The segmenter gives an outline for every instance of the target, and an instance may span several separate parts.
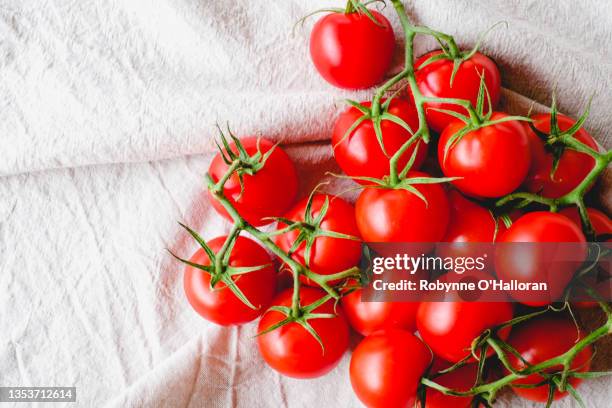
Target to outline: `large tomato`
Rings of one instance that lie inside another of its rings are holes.
[[[343,271],[357,265],[361,256],[361,241],[348,239],[320,236],[315,239],[310,252],[309,266],[312,271],[322,274],[331,274]],[[323,230],[344,234],[358,239],[360,235],[356,224],[354,207],[346,201],[339,197],[335,197],[324,194],[316,194],[313,199],[311,207],[312,218],[317,218],[326,199],[330,202],[328,208],[319,227]],[[300,202],[286,214],[285,218],[298,222],[304,222],[308,198]],[[299,234],[299,230],[293,230],[278,237],[277,242],[281,249],[286,252],[291,249]],[[293,259],[305,266],[305,252],[306,244],[304,241],[292,255]],[[279,223],[278,229],[286,227],[284,223]]]
[[[365,336],[382,329],[402,329],[410,332],[414,332],[416,328],[416,313],[419,303],[415,302],[370,301],[362,301],[362,289],[357,289],[342,298],[341,303],[350,324],[356,331]]]
[[[436,355],[450,362],[455,363],[461,360],[469,354],[472,341],[479,336],[486,330],[512,319],[513,315],[513,306],[507,302],[479,302],[447,301],[445,302],[421,302],[417,314],[417,328],[422,338],[430,347]],[[503,339],[507,338],[510,328],[504,328],[497,333]],[[489,349],[489,355],[493,351]]]
[[[508,342],[528,364],[535,365],[564,354],[582,338],[575,325],[568,317],[556,314],[548,314],[540,317],[531,319],[514,327],[510,336]],[[520,396],[531,401],[546,402],[549,394],[549,388],[546,384],[533,388],[512,387],[513,391]],[[589,370],[592,353],[592,346],[588,346],[577,354],[571,364],[571,370],[579,372],[585,372]],[[537,373],[515,380],[514,385],[538,384],[546,379],[541,375]],[[512,353],[507,354],[511,366],[518,371],[526,368],[526,364]],[[568,381],[573,387],[577,387],[583,380],[570,376]],[[561,370],[563,366],[559,365],[546,370],[547,375]],[[567,391],[562,393],[556,390],[554,396],[555,400],[567,395]]]
[[[347,89],[359,89],[372,87],[381,81],[391,64],[395,45],[394,34],[390,23],[384,16],[376,11],[370,10],[378,24],[373,21],[364,13],[353,12],[346,14],[334,12],[322,17],[313,27],[310,38],[310,54],[315,67],[324,79],[334,86]]]
[[[463,392],[467,391],[475,385],[478,369],[477,364],[467,364],[447,373],[443,374],[433,379],[436,383],[453,390]],[[469,408],[473,398],[448,395],[442,393],[432,388],[427,388],[425,408]],[[439,359],[434,359],[434,363],[430,371],[434,373],[450,367],[449,363]]]
[[[377,138],[372,120],[366,119],[349,134],[346,133],[363,114],[356,107],[350,107],[339,115],[333,130],[332,143],[335,159],[346,174],[353,177],[371,177],[380,179],[389,174],[389,158],[412,137],[411,133],[401,126],[389,120],[381,121],[382,138],[387,156],[383,151]],[[389,113],[403,119],[413,132],[417,130],[419,126],[418,116],[414,104],[404,99],[395,98],[391,102],[388,109]],[[425,159],[427,151],[427,145],[420,139],[409,147],[398,162],[398,171],[402,170],[411,157],[416,147],[418,150],[411,169],[415,170],[420,167]],[[369,101],[362,104],[367,107],[372,106]]]
[[[247,237],[238,236],[229,258],[229,265],[235,267],[243,267],[269,265],[263,269],[241,275],[236,275],[233,279],[237,286],[245,296],[257,309],[252,309],[244,303],[220,280],[212,290],[210,286],[211,275],[206,272],[191,266],[186,267],[184,277],[184,289],[189,302],[196,312],[208,320],[221,325],[241,324],[252,320],[262,314],[273,298],[276,285],[275,273],[270,256],[262,247]],[[205,266],[210,265],[210,260],[203,249],[198,249],[190,259],[191,262]],[[215,254],[220,250],[227,237],[222,236],[206,242]]]
[[[405,189],[365,188],[360,195],[356,203],[357,224],[364,241],[368,242],[423,243],[421,251],[427,252],[433,247],[433,243],[438,242],[445,234],[449,219],[449,206],[446,193],[440,184],[412,184],[425,198],[427,203],[413,193]],[[408,173],[407,178],[424,177],[430,176],[421,172],[413,171]],[[417,248],[412,248],[417,252]]]
[[[365,338],[354,351],[350,363],[350,377],[352,386],[357,396],[369,408],[387,407],[408,407],[415,403],[417,390],[420,380],[430,363],[432,358],[431,353],[425,344],[410,332],[396,329],[392,329],[377,332]]]
[[[558,166],[552,178],[551,173],[553,165],[553,154],[547,151],[544,143],[533,131],[530,126],[525,124],[529,138],[532,158],[530,170],[525,182],[525,187],[530,191],[551,198],[558,198],[568,193],[578,186],[595,165],[595,160],[587,154],[575,151],[568,148],[563,151],[558,162]],[[532,117],[534,127],[547,135],[551,130],[550,114],[539,114]],[[574,134],[574,138],[597,151],[598,147],[594,139],[582,127]],[[561,131],[567,130],[575,124],[574,120],[566,116],[558,114],[557,119],[558,125]]]
[[[500,237],[495,256],[495,269],[499,278],[506,281],[515,280],[524,283],[544,283],[548,286],[546,292],[510,291],[510,295],[522,303],[532,306],[543,306],[557,299],[561,295],[572,278],[576,270],[586,258],[587,250],[586,240],[580,228],[568,218],[560,214],[541,211],[526,214],[515,221],[509,229]]]
[[[312,378],[324,375],[335,367],[344,353],[348,349],[349,337],[349,328],[340,308],[334,308],[334,301],[330,300],[313,310],[313,313],[331,314],[338,312],[337,316],[333,318],[310,318],[308,322],[320,337],[323,344],[324,350],[311,333],[297,323],[293,322],[257,337],[260,352],[265,361],[274,369],[284,375],[296,378]],[[300,302],[302,306],[307,306],[327,295],[324,291],[308,287],[302,287],[300,291]],[[260,319],[258,332],[262,332],[286,318],[280,311],[269,311]],[[285,306],[290,307],[293,290],[289,289],[279,294],[272,302],[272,306]]]
[[[447,177],[462,177],[452,183],[461,191],[469,195],[479,197],[499,197],[510,193],[520,186],[528,172],[531,159],[527,135],[522,124],[516,121],[510,121],[482,127],[469,131],[461,137],[459,141],[450,145],[445,158],[445,151],[448,141],[466,125],[462,121],[456,120],[448,125],[441,134],[438,147],[438,159],[443,172]],[[492,121],[503,119],[509,115],[496,111],[491,117]]]
[[[238,175],[234,173],[225,185],[224,194],[236,208],[240,215],[253,225],[258,226],[268,224],[272,220],[264,220],[265,217],[274,217],[283,215],[295,201],[298,185],[296,170],[290,158],[283,150],[266,139],[254,137],[247,137],[240,140],[249,156],[258,152],[258,145],[262,155],[274,147],[273,153],[268,157],[263,168],[253,175],[243,175],[244,189],[242,193]],[[215,182],[222,178],[228,168],[221,155],[217,154],[212,161],[209,170],[209,174]],[[211,195],[211,201],[214,207],[221,215],[230,220],[232,219],[222,205]],[[236,146],[233,142],[230,146],[232,151],[237,152]]]
[[[416,60],[415,64],[417,84],[423,96],[445,98],[456,98],[468,100],[476,107],[478,93],[481,80],[480,75],[484,74],[486,86],[491,98],[492,108],[496,107],[500,97],[501,85],[501,76],[496,64],[488,57],[478,52],[462,63],[451,86],[451,75],[453,71],[453,61],[449,59],[443,59],[436,61],[421,68],[422,64],[430,57],[441,54],[441,49],[426,54]],[[458,105],[448,104],[433,103],[425,105],[427,120],[430,127],[437,132],[442,132],[445,127],[452,121],[453,117],[447,114],[430,109],[431,108],[449,110],[468,115],[468,111]],[[485,112],[489,110],[488,103],[485,101]]]
[[[488,209],[464,197],[458,192],[454,190],[448,193],[451,211],[449,225],[445,235],[437,249],[437,254],[442,257],[450,257],[454,258],[463,257],[480,257],[485,254],[487,268],[492,259],[493,241],[507,229],[502,219],[497,221]]]

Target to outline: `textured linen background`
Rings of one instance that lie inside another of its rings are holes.
[[[329,170],[335,170],[327,139],[343,93],[328,86],[315,72],[308,58],[308,35],[313,19],[291,36],[292,24],[309,11],[341,1],[331,0],[0,0],[0,386],[77,386],[78,406],[358,406],[348,380],[348,354],[336,370],[321,380],[299,381],[283,378],[264,366],[253,341],[255,324],[225,330],[207,323],[191,310],[182,292],[181,268],[165,252],[166,246],[187,257],[196,247],[176,225],[177,219],[189,223],[210,239],[229,227],[209,207],[201,180],[212,156],[213,123],[229,121],[237,134],[261,134],[284,143],[302,172],[302,196]],[[597,91],[587,129],[609,149],[612,72],[612,9],[608,1],[527,1],[427,0],[406,4],[414,21],[455,34],[461,46],[472,46],[481,32],[497,21],[508,20],[509,29],[499,28],[490,34],[483,47],[502,68],[506,108],[524,114],[532,101],[547,104],[551,90],[556,85],[562,110],[578,116],[592,92]],[[588,381],[581,389],[590,406],[609,406],[611,380],[601,379]],[[507,393],[502,396],[502,406],[531,406]],[[420,54],[434,46],[421,38],[416,49]],[[390,7],[384,12],[397,24]],[[572,406],[568,398],[558,405]]]

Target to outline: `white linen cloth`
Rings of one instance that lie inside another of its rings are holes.
[[[229,228],[209,206],[202,181],[212,155],[213,124],[229,122],[238,135],[261,134],[284,143],[300,169],[303,195],[329,170],[336,170],[328,144],[333,118],[347,93],[333,89],[316,74],[308,55],[308,34],[314,18],[291,34],[292,25],[311,10],[343,2],[335,0],[208,0],[0,0],[0,386],[77,386],[78,406],[292,406],[359,406],[349,384],[347,354],[337,369],[322,379],[303,381],[284,378],[265,366],[252,339],[257,325],[221,329],[201,319],[189,306],[182,291],[182,269],[165,251],[166,246],[187,257],[196,247],[175,222],[184,221],[210,239]],[[504,105],[511,111],[525,113],[531,101],[547,104],[555,84],[562,111],[577,116],[591,94],[597,91],[587,129],[609,149],[612,72],[612,10],[606,2],[430,0],[407,5],[412,20],[456,35],[459,44],[469,48],[483,30],[503,19],[510,25],[490,33],[482,48],[500,63],[505,91]],[[589,380],[580,388],[590,406],[606,406],[610,398],[610,379]],[[505,393],[500,406],[532,406]],[[418,40],[418,53],[433,48],[431,41]],[[390,5],[385,14],[399,27]],[[574,406],[569,398],[558,406]],[[352,96],[364,99],[367,91]]]

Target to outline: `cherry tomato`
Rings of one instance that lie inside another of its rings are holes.
[[[437,356],[453,363],[460,361],[469,354],[472,341],[479,336],[486,330],[512,319],[513,315],[513,306],[507,302],[479,302],[447,301],[445,302],[422,302],[417,312],[417,327],[421,337]],[[510,328],[499,330],[498,335],[503,339],[507,338]],[[492,354],[492,350],[488,349],[488,355]]]
[[[293,322],[257,337],[260,352],[267,364],[280,373],[287,376],[297,378],[312,378],[322,376],[334,368],[348,348],[349,338],[349,328],[340,308],[336,308],[338,315],[333,318],[319,318],[309,319],[308,322],[320,337],[323,344],[324,350],[314,337],[300,324]],[[303,286],[300,290],[300,302],[302,306],[308,305],[324,297],[327,293],[318,289]],[[267,311],[259,322],[259,333],[287,318],[279,311]],[[293,290],[289,289],[279,294],[272,303],[273,306],[285,306],[290,307]],[[335,312],[333,299],[314,309],[313,313],[331,314]]]
[[[469,100],[475,107],[481,80],[480,75],[485,74],[485,84],[490,95],[492,108],[497,106],[501,91],[501,76],[496,64],[488,57],[478,52],[462,63],[451,86],[451,75],[453,71],[453,60],[443,59],[436,61],[421,68],[422,64],[431,57],[440,54],[442,50],[437,50],[426,54],[417,59],[415,63],[417,84],[422,94],[427,97],[454,98]],[[464,108],[451,104],[432,103],[425,105],[428,125],[437,132],[441,132],[454,119],[450,115],[436,111],[430,108],[449,110],[464,114],[469,114]],[[485,113],[489,110],[488,104],[485,100]]]
[[[444,174],[449,177],[461,177],[461,179],[453,181],[453,185],[466,194],[478,197],[499,197],[510,193],[520,186],[528,172],[531,159],[527,135],[522,124],[516,121],[509,121],[498,124],[485,126],[468,132],[456,143],[449,148],[445,160],[445,148],[450,138],[460,131],[465,125],[462,121],[456,120],[448,125],[441,134],[438,149],[438,159]],[[506,113],[494,112],[491,121],[499,120],[508,116]]]
[[[607,237],[612,233],[612,221],[605,213],[593,208],[587,208],[587,212],[597,238],[602,237],[608,242],[612,242],[612,238]],[[559,213],[567,217],[575,223],[580,228],[582,228],[582,223],[577,207],[569,207],[560,211]]]
[[[448,193],[451,211],[449,225],[441,244],[437,249],[438,255],[444,258],[470,257],[475,258],[487,255],[485,262],[488,270],[493,256],[493,241],[506,231],[506,226],[502,220],[497,221],[489,210],[464,197],[458,192],[454,190]],[[510,218],[519,218],[515,212]]]
[[[543,316],[531,319],[514,327],[510,336],[508,342],[528,364],[535,365],[563,354],[582,338],[575,325],[567,316],[561,316],[557,314],[548,314]],[[549,388],[547,384],[533,388],[526,388],[512,387],[513,391],[518,395],[528,400],[540,402],[546,402],[549,394]],[[577,354],[570,366],[573,371],[584,372],[589,371],[592,354],[592,346],[588,346]],[[545,380],[542,375],[537,373],[515,380],[512,384],[537,384]],[[527,367],[524,362],[511,353],[507,354],[511,366],[518,371]],[[570,376],[568,381],[573,387],[577,387],[583,380]],[[548,375],[563,370],[560,364],[545,371]],[[567,391],[562,393],[556,390],[554,396],[555,401],[567,395]]]
[[[408,407],[415,403],[417,387],[432,358],[431,353],[422,341],[408,331],[392,329],[377,332],[365,338],[354,351],[350,363],[350,377],[352,386],[357,396],[369,408],[385,407]]]
[[[475,385],[478,369],[477,364],[467,364],[450,372],[434,378],[433,381],[443,386],[451,389],[455,391],[463,392],[467,391]],[[447,395],[428,387],[426,393],[426,399],[425,408],[469,408],[471,405],[472,397],[463,397]],[[439,359],[434,359],[434,363],[430,371],[434,373],[450,367],[449,363]]]
[[[401,126],[389,120],[382,120],[381,125],[383,143],[388,156],[384,153],[376,136],[373,123],[370,119],[365,120],[360,124],[348,135],[346,131],[364,114],[355,107],[350,107],[339,116],[334,127],[332,138],[332,143],[335,159],[346,174],[353,177],[371,177],[381,179],[389,174],[390,169],[389,159],[401,146],[411,138],[411,133]],[[388,112],[404,120],[414,132],[419,128],[418,116],[413,103],[403,99],[396,98],[390,103]],[[420,139],[409,147],[398,162],[398,170],[402,170],[412,156],[415,148],[418,150],[412,166],[412,170],[418,169],[424,161],[427,153],[427,145]],[[362,104],[367,107],[372,106],[369,101]],[[362,184],[366,183],[356,180]]]
[[[372,14],[378,22],[378,25],[364,13],[353,12],[347,14],[334,12],[322,17],[313,27],[310,38],[310,54],[315,67],[324,79],[336,87],[348,89],[360,89],[369,88],[377,84],[383,79],[391,64],[395,45],[394,34],[390,23],[384,16],[376,11],[371,10]]]
[[[425,197],[427,203],[410,191],[403,189],[365,188],[360,195],[356,203],[356,210],[357,224],[364,242],[401,242],[422,243],[422,248],[413,248],[415,252],[428,252],[433,247],[433,243],[440,241],[446,231],[449,218],[449,206],[446,193],[440,184],[414,184],[413,186]],[[426,173],[412,171],[407,174],[407,178],[424,177],[430,177]]]
[[[361,257],[361,244],[359,231],[356,224],[354,207],[349,203],[341,198],[323,194],[316,194],[313,199],[311,209],[313,218],[317,218],[326,199],[329,200],[329,205],[320,225],[320,229],[343,234],[357,238],[357,240],[320,236],[315,239],[311,249],[309,263],[310,269],[314,272],[322,274],[332,274],[343,271],[357,265]],[[301,201],[286,214],[285,218],[299,222],[304,222],[308,198]],[[282,251],[289,252],[300,232],[296,229],[278,237],[277,242]],[[305,253],[306,244],[304,241],[292,255],[292,258],[305,266]],[[285,224],[279,223],[278,229],[285,228]]]
[[[253,175],[244,175],[244,189],[242,193],[238,175],[234,173],[225,185],[224,194],[247,221],[255,226],[267,225],[272,220],[264,220],[265,217],[275,217],[283,215],[295,201],[298,185],[296,170],[291,160],[285,152],[277,146],[267,160],[263,168]],[[254,155],[258,150],[258,144],[262,155],[274,147],[273,143],[266,139],[254,137],[241,138],[241,142],[249,155]],[[212,161],[208,172],[216,183],[226,172],[228,167],[219,152]],[[210,194],[212,204],[219,214],[230,220],[232,220],[225,208]],[[230,146],[232,151],[237,152],[236,146],[233,142]]]
[[[270,256],[261,246],[248,238],[239,235],[229,257],[229,265],[235,267],[271,265],[260,270],[232,277],[234,281],[245,297],[258,309],[252,309],[241,301],[222,281],[218,282],[212,290],[210,286],[211,274],[190,266],[186,266],[184,277],[184,289],[188,300],[194,310],[206,319],[220,325],[229,325],[245,323],[254,319],[260,315],[270,303],[274,295],[276,284],[275,273]],[[195,252],[189,261],[202,265],[210,265],[210,260],[202,248]],[[221,249],[226,238],[222,236],[206,242],[215,254]]]
[[[402,329],[410,332],[414,332],[416,328],[416,313],[419,303],[415,302],[370,301],[362,301],[362,295],[363,289],[357,289],[342,298],[341,303],[350,324],[360,334],[366,336],[383,329]]]
[[[545,149],[545,144],[533,131],[529,125],[525,123],[530,145],[532,158],[530,170],[525,182],[525,186],[530,192],[537,193],[550,198],[558,198],[568,193],[578,186],[595,165],[595,160],[587,154],[566,148],[561,155],[554,175],[551,179],[551,172],[553,165],[553,155]],[[550,133],[550,114],[540,114],[532,117],[534,127],[545,134]],[[596,151],[598,147],[591,135],[581,128],[573,137]],[[575,120],[563,115],[557,115],[558,127],[563,131],[567,130],[575,124]]]
[[[506,281],[515,280],[526,283],[547,283],[547,289],[545,293],[522,291],[511,291],[510,295],[522,303],[531,306],[543,306],[558,298],[563,292],[573,276],[576,270],[586,258],[587,250],[586,241],[583,233],[570,219],[560,214],[541,211],[526,214],[515,221],[509,229],[500,237],[495,256],[495,264],[496,272],[499,278]],[[520,245],[515,243],[550,243],[537,245]]]

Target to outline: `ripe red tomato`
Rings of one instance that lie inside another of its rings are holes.
[[[464,197],[458,192],[454,190],[448,193],[451,211],[449,225],[441,244],[437,249],[437,254],[443,258],[448,257],[454,258],[463,257],[480,257],[486,254],[487,258],[485,262],[487,269],[492,261],[494,237],[499,237],[506,229],[504,222],[500,219],[497,223],[497,235],[496,230],[496,221],[490,211],[476,203]]]
[[[411,138],[412,134],[398,124],[388,120],[382,120],[381,125],[383,141],[388,157],[384,153],[376,136],[372,119],[365,120],[349,134],[346,133],[363,114],[356,107],[350,107],[340,115],[335,124],[332,136],[332,144],[335,158],[339,165],[346,174],[353,177],[371,177],[381,179],[389,174],[390,169],[389,158],[406,142]],[[394,98],[389,105],[388,112],[404,120],[414,132],[419,128],[418,116],[413,103],[403,99]],[[414,149],[418,148],[412,170],[418,169],[425,160],[427,152],[427,145],[420,139],[407,149],[398,163],[398,171],[402,170],[412,156]],[[369,101],[362,104],[367,107],[372,106]],[[358,180],[361,184],[368,184]]]
[[[561,316],[557,314],[548,314],[541,317],[534,318],[514,327],[510,336],[508,342],[528,364],[535,365],[563,354],[582,338],[575,325],[567,316]],[[513,391],[518,395],[528,400],[540,402],[547,402],[549,391],[547,384],[533,388],[526,388],[512,387]],[[571,365],[571,369],[578,372],[585,372],[589,370],[592,353],[592,347],[588,346],[576,355]],[[542,375],[536,373],[516,380],[512,384],[537,384],[545,380]],[[518,371],[527,367],[524,362],[511,353],[507,354],[511,366]],[[583,380],[570,376],[568,381],[573,387],[577,387]],[[550,375],[561,370],[563,366],[560,365],[545,371]],[[555,401],[567,395],[567,391],[562,393],[557,390],[554,395]]]
[[[553,178],[551,178],[551,170],[553,166],[553,155],[545,149],[545,144],[533,131],[529,125],[525,124],[529,140],[532,158],[530,170],[525,182],[525,186],[530,192],[537,193],[550,198],[558,198],[568,193],[578,186],[595,165],[595,160],[587,154],[568,149],[563,152],[560,158]],[[532,117],[534,127],[547,135],[550,131],[550,114],[539,114]],[[597,151],[598,147],[591,135],[582,128],[573,137]],[[559,128],[563,131],[567,130],[575,124],[574,120],[566,116],[558,114],[557,119]]]
[[[467,364],[448,373],[439,376],[433,379],[436,383],[456,391],[463,392],[467,391],[475,385],[478,369],[477,364]],[[447,395],[428,387],[426,393],[426,399],[425,408],[470,408],[473,397],[463,397]],[[434,363],[430,371],[434,373],[450,367],[449,363],[439,359],[434,359]]]
[[[297,378],[312,378],[322,376],[334,368],[348,348],[349,338],[349,329],[340,307],[335,309],[339,314],[333,318],[323,318],[309,319],[308,322],[320,337],[324,346],[324,351],[314,337],[299,324],[294,322],[257,337],[260,352],[267,364],[280,373],[287,376]],[[325,296],[325,291],[308,287],[302,287],[300,291],[300,301],[302,306],[309,305]],[[259,332],[262,332],[287,317],[279,311],[267,311],[259,322]],[[275,306],[285,306],[290,307],[293,290],[289,289],[279,294],[271,304]],[[329,300],[317,308],[312,312],[326,314],[335,313],[333,300]]]
[[[267,160],[263,168],[253,175],[244,175],[244,189],[241,196],[241,188],[237,174],[232,175],[225,185],[224,193],[240,214],[247,221],[255,226],[267,225],[272,220],[264,220],[263,218],[283,215],[295,201],[298,185],[296,170],[290,158],[282,149],[277,146]],[[226,172],[228,167],[219,152],[212,161],[208,172],[216,183]],[[258,137],[247,137],[240,140],[249,156],[258,152]],[[220,203],[210,194],[212,204],[219,214],[231,221],[230,216]],[[273,148],[274,144],[268,140],[259,137],[259,147],[262,155]],[[236,146],[233,142],[230,146],[232,151],[237,152]]]
[[[350,377],[352,386],[357,396],[369,408],[387,407],[405,407],[412,406],[416,398],[417,387],[432,358],[431,353],[422,341],[408,331],[393,329],[377,332],[365,338],[354,351],[350,363]]]
[[[469,195],[479,197],[499,197],[510,193],[520,186],[528,172],[531,159],[527,135],[522,124],[516,121],[509,121],[494,125],[489,125],[467,132],[458,142],[448,149],[445,160],[445,147],[451,137],[461,130],[465,125],[462,121],[456,120],[448,125],[441,134],[438,149],[438,159],[443,173],[449,177],[463,177],[452,182],[460,190]],[[497,120],[507,117],[506,113],[494,112],[490,120]]]
[[[343,271],[357,265],[361,257],[361,241],[348,239],[320,236],[315,239],[310,252],[309,266],[312,271],[322,274],[332,274]],[[358,238],[360,237],[355,218],[355,211],[353,206],[341,198],[323,194],[316,194],[312,200],[311,213],[316,220],[327,197],[329,205],[320,225],[321,230],[335,232]],[[299,222],[304,222],[308,198],[301,201],[286,214],[285,218]],[[296,229],[277,237],[277,243],[283,251],[288,252],[292,247],[300,232]],[[305,252],[306,244],[304,241],[292,255],[292,258],[305,266]],[[285,228],[285,224],[279,223],[278,229]]]
[[[440,184],[414,184],[413,186],[427,199],[427,205],[421,198],[409,191],[404,189],[365,188],[361,193],[356,203],[356,210],[357,224],[364,242],[400,242],[423,243],[420,252],[426,253],[433,247],[433,243],[440,241],[446,231],[449,218],[449,206],[446,193]],[[407,174],[408,178],[421,177],[430,177],[426,173],[412,171]],[[419,252],[416,247],[414,252]]]
[[[352,327],[360,334],[366,336],[383,329],[402,329],[410,332],[414,332],[416,328],[416,313],[419,303],[415,302],[370,301],[362,301],[362,289],[357,289],[342,298],[341,302],[347,318]]]
[[[501,84],[501,76],[496,64],[488,57],[478,52],[462,63],[451,86],[451,75],[453,71],[453,61],[448,59],[439,60],[420,68],[423,63],[432,56],[440,54],[442,50],[437,50],[426,54],[416,60],[415,64],[417,84],[422,94],[427,97],[456,98],[468,100],[476,106],[481,79],[480,75],[485,74],[485,84],[490,95],[492,108],[496,107],[500,98]],[[466,109],[456,105],[433,103],[425,105],[428,125],[437,132],[441,132],[454,119],[450,115],[430,109],[431,108],[450,110],[467,115]],[[485,100],[485,113],[489,110],[488,104]]]
[[[587,213],[597,237],[603,236],[604,238],[612,233],[612,220],[605,214],[603,212],[593,208],[587,208]],[[582,229],[582,223],[577,207],[569,207],[560,211],[559,213],[567,217],[575,223],[578,227]],[[612,241],[612,238],[608,238],[607,242]]]
[[[587,248],[585,237],[581,230],[568,218],[560,214],[541,211],[526,214],[515,221],[511,227],[500,237],[495,256],[495,268],[499,279],[507,281],[514,280],[527,283],[546,283],[549,289],[544,293],[521,291],[510,291],[510,295],[522,303],[531,306],[543,306],[559,298],[571,280],[576,270],[586,258]],[[531,245],[520,245],[515,243],[535,243]]]
[[[221,281],[216,284],[214,290],[210,288],[211,275],[204,271],[190,266],[186,266],[184,277],[184,289],[189,302],[196,312],[208,320],[221,325],[241,324],[252,320],[261,315],[270,303],[274,295],[276,284],[275,273],[270,256],[260,245],[248,238],[239,235],[236,241],[229,258],[229,265],[235,267],[242,267],[267,265],[271,266],[252,272],[236,276],[232,279],[245,296],[258,309],[252,309],[245,304]],[[210,265],[210,261],[204,250],[199,248],[189,260],[200,265]],[[227,237],[222,236],[206,242],[215,254],[220,250]]]
[[[447,301],[445,302],[422,302],[417,312],[417,327],[421,337],[436,355],[450,362],[455,363],[461,360],[469,354],[472,341],[479,336],[486,330],[512,319],[513,315],[513,309],[512,304],[505,302],[455,302]],[[507,338],[510,328],[508,327],[499,331],[498,335],[503,339]],[[493,353],[489,348],[488,355]]]
[[[395,44],[394,34],[390,23],[384,16],[376,11],[371,10],[372,15],[377,19],[378,25],[363,13],[353,12],[348,14],[340,13],[331,13],[321,18],[313,27],[310,38],[310,54],[315,67],[324,79],[336,87],[348,89],[362,89],[372,87],[381,81],[391,65]]]

